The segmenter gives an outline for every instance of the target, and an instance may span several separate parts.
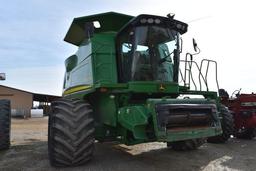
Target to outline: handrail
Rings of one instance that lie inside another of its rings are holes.
[[[185,64],[185,68],[184,77],[183,77],[181,69],[180,69],[181,81],[185,84],[183,85],[190,88],[191,80],[195,88],[196,91],[197,89],[197,85],[194,79],[192,71],[192,66],[195,65],[199,73],[198,78],[200,90],[201,92],[203,88],[202,86],[202,82],[203,82],[205,86],[207,91],[209,91],[208,78],[208,74],[210,65],[212,62],[215,66],[215,79],[217,86],[218,91],[219,90],[218,75],[217,66],[217,62],[213,60],[205,59],[201,60],[200,67],[196,61],[193,61],[193,56],[187,52],[185,60],[180,60],[180,62],[184,62]],[[206,69],[204,74],[203,72],[203,67],[206,62]],[[187,60],[189,54],[191,58],[190,60]],[[188,78],[187,76],[188,74]]]
[[[205,83],[207,90],[208,92],[208,88],[207,83],[202,73],[200,68],[199,67],[198,63],[194,61],[179,60],[181,61],[179,62],[184,62],[185,64],[190,62],[191,64],[189,65],[193,65],[194,64],[199,72],[199,78],[200,92],[202,89],[202,83],[201,78],[202,78],[204,83]],[[187,84],[185,79],[182,74],[182,72],[180,72],[182,77],[183,83],[184,81],[184,86],[186,86],[186,84]],[[190,78],[194,80],[193,77],[193,75],[190,69],[189,73],[190,71],[192,78]],[[188,87],[190,87],[190,81],[188,84]],[[197,86],[194,85],[196,89],[197,91]],[[195,83],[196,82],[192,83],[195,84]],[[191,67],[192,69],[192,66]]]
[[[207,85],[208,88],[208,72],[210,63],[214,63],[215,65],[215,79],[217,86],[217,90],[219,90],[218,76],[218,72],[217,68],[218,70],[217,63],[217,62],[213,60],[205,59],[204,58],[201,62],[200,67],[200,72],[202,69],[204,61],[205,62],[207,62],[207,69],[206,67],[205,77],[204,77],[206,81]]]

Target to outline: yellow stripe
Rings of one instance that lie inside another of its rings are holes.
[[[79,91],[86,90],[92,87],[91,85],[86,85],[88,86],[84,85],[82,86],[80,86],[74,87],[64,91],[63,95],[66,95],[74,93]]]

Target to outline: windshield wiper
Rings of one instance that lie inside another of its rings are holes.
[[[173,52],[164,57],[165,58],[160,59],[158,63],[159,63],[159,65],[165,62],[173,62],[171,60],[169,61],[166,59],[169,57],[175,52],[173,50]]]

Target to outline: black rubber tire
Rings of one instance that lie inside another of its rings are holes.
[[[223,133],[220,135],[212,137],[209,137],[207,140],[207,142],[212,143],[225,143],[230,137],[234,132],[234,125],[233,116],[228,109],[228,108],[223,105],[221,105],[220,111],[222,116],[221,125]]]
[[[77,100],[61,99],[52,103],[52,112],[49,117],[48,132],[48,151],[50,163],[53,166],[60,167],[73,166],[77,166],[82,165],[86,163],[91,160],[93,155],[94,149],[94,140],[95,142],[94,134],[95,130],[94,125],[94,121],[92,115],[92,111],[91,106],[83,101]]]
[[[178,151],[186,151],[195,150],[199,148],[199,147],[205,143],[205,139],[204,138],[201,138],[197,139],[193,139],[181,141],[173,142],[167,142],[167,147],[171,147],[173,150]]]
[[[241,131],[242,132],[237,132],[235,133],[235,137],[241,139],[249,139],[247,140],[253,139],[256,135],[256,129],[254,128],[248,128]]]
[[[10,134],[11,116],[11,112],[10,101],[8,100],[0,100],[0,150],[2,150],[9,149],[10,145]]]

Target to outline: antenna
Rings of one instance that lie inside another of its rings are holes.
[[[202,17],[196,18],[189,21],[187,23],[197,22],[198,21],[207,19],[213,17],[211,16],[204,16]]]
[[[170,13],[166,15],[168,16],[167,17],[171,19],[173,19],[175,15],[174,13]]]

